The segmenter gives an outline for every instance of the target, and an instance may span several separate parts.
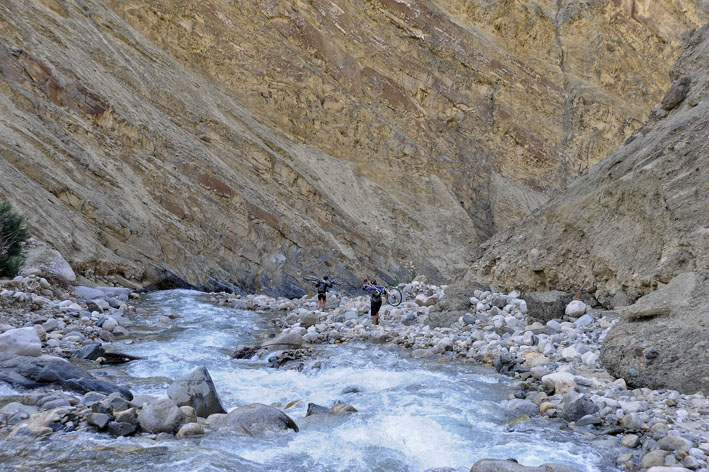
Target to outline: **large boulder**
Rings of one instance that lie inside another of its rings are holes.
[[[154,433],[159,433],[163,432],[172,433],[176,432],[182,423],[183,414],[179,407],[171,400],[167,398],[162,398],[146,404],[143,406],[138,414],[138,421],[141,427],[147,431]]]
[[[45,355],[37,357],[1,355],[0,360],[0,380],[7,382],[15,386],[25,388],[35,388],[45,385],[57,386],[68,390],[72,390],[84,394],[91,391],[107,393],[108,394],[116,392],[130,401],[133,397],[130,391],[106,381],[97,379],[80,368],[60,358]]]
[[[195,369],[188,375],[176,379],[170,386],[167,391],[168,396],[177,406],[191,406],[195,411],[197,416],[205,418],[214,413],[227,413],[222,405],[217,393],[216,388],[210,375],[207,369],[202,366]]]
[[[560,319],[564,317],[567,304],[572,300],[572,296],[566,292],[558,291],[551,291],[547,292],[532,292],[524,295],[523,299],[526,301],[529,315],[535,318],[546,322],[553,319]]]
[[[299,333],[293,332],[285,332],[274,338],[267,340],[262,343],[262,346],[271,350],[297,349],[303,346],[303,337]]]
[[[60,253],[43,242],[34,240],[26,249],[26,259],[20,274],[24,276],[29,275],[40,275],[49,279],[53,279],[68,284],[76,281],[76,276],[72,268]]]
[[[298,432],[298,427],[294,421],[287,415],[279,409],[266,405],[258,403],[248,405],[237,408],[226,415],[216,417],[210,424],[215,428],[227,428],[232,430],[249,434],[257,434],[267,431],[274,431],[290,429]]]
[[[11,329],[0,335],[0,353],[21,356],[39,356],[41,352],[41,341],[34,326],[23,328]]]
[[[484,459],[475,463],[470,470],[470,472],[580,472],[580,469],[572,466],[561,464],[543,464],[537,467],[525,466],[512,459],[501,460],[497,459]]]
[[[709,270],[679,274],[664,287],[639,299],[636,303],[620,310],[621,319],[611,329],[603,343],[601,351],[601,361],[610,374],[624,379],[630,387],[668,388],[692,394],[700,391],[709,395],[709,294]]]

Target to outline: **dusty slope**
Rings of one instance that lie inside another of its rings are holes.
[[[652,112],[650,122],[615,152],[574,183],[562,194],[510,229],[497,235],[484,245],[482,258],[468,275],[467,279],[484,278],[496,285],[537,290],[557,289],[589,292],[610,305],[624,305],[668,282],[679,273],[709,269],[709,96],[709,25],[705,25],[692,36],[685,51],[671,72],[675,82],[659,105]]]
[[[59,249],[79,272],[119,273],[153,282],[171,271],[190,283],[214,286],[226,281],[247,288],[295,293],[300,271],[307,266],[343,275],[380,273],[393,278],[408,277],[407,260],[432,277],[445,277],[463,268],[471,246],[537,204],[637,128],[667,82],[665,74],[685,30],[701,20],[693,1],[589,2],[577,10],[556,2],[503,2],[498,6],[472,8],[464,2],[448,2],[446,12],[431,2],[202,2],[198,3],[113,1],[9,0],[0,5],[0,192],[27,214],[33,232]],[[509,28],[533,24],[523,42],[512,41]],[[594,31],[593,48],[588,48],[588,31]]]

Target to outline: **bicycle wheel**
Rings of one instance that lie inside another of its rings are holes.
[[[403,295],[401,291],[397,288],[392,288],[387,291],[387,301],[391,306],[397,306],[401,303],[403,299]]]
[[[337,278],[334,278],[329,281],[334,285],[341,285],[342,283],[342,281],[341,280]]]
[[[312,275],[304,275],[303,278],[304,281],[313,282],[317,282],[319,279],[319,277]]]

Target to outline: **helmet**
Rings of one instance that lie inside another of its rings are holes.
[[[376,280],[372,279],[374,280],[371,280],[371,284],[374,285],[378,284],[377,283]]]
[[[323,278],[324,280],[328,280],[329,276],[328,278],[328,275],[324,275]]]

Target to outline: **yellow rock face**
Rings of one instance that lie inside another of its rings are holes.
[[[227,281],[251,290],[275,290],[295,295],[303,268],[355,278],[376,274],[401,280],[412,276],[409,261],[435,281],[462,271],[478,242],[538,206],[638,129],[669,83],[667,72],[676,57],[683,33],[704,20],[692,0],[605,1],[559,8],[557,1],[445,2],[446,9],[428,1],[295,1],[281,2],[86,0],[79,7],[57,0],[29,1],[8,0],[0,6],[0,192],[26,213],[33,232],[58,248],[79,272],[119,274],[149,283],[177,279],[214,288]]]

